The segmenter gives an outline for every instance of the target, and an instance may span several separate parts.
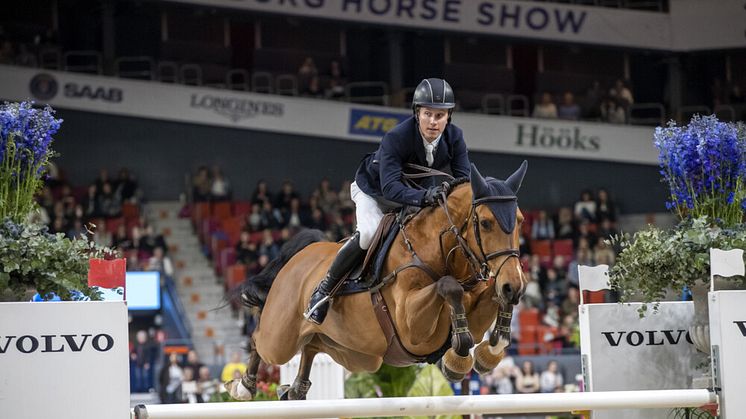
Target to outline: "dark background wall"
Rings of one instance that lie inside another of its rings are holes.
[[[137,175],[148,200],[176,200],[184,189],[184,177],[201,165],[220,165],[230,181],[237,199],[248,199],[258,179],[265,178],[276,192],[284,179],[291,179],[305,196],[326,176],[336,188],[344,180],[352,177],[359,161],[364,154],[375,149],[376,144],[234,129],[97,114],[61,109],[57,115],[65,120],[53,146],[62,155],[55,160],[75,186],[88,184],[96,177],[100,168],[108,168],[112,176],[121,167],[128,167]],[[664,212],[665,188],[659,181],[658,169],[654,166],[635,165],[571,159],[526,157],[529,161],[529,170],[519,195],[522,208],[553,208],[574,203],[582,189],[606,187],[620,204],[622,213]],[[521,164],[524,156],[471,152],[470,157],[484,175],[505,178]]]

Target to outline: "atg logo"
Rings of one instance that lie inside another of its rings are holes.
[[[41,73],[34,76],[31,80],[29,86],[32,95],[39,100],[48,101],[56,96],[58,89],[58,84],[56,80],[51,74]]]
[[[393,128],[398,124],[409,117],[409,115],[403,114],[370,111],[361,109],[350,109],[350,116],[349,133],[351,134],[375,136],[380,137]]]

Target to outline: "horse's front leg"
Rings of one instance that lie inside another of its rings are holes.
[[[451,309],[451,320],[452,324],[451,347],[444,355],[442,361],[441,368],[445,376],[451,381],[460,381],[471,369],[473,365],[473,359],[470,354],[470,350],[474,345],[474,339],[470,331],[463,302],[464,291],[460,283],[454,278],[450,276],[444,276],[437,282],[436,287],[437,292],[449,305]]]
[[[491,372],[505,356],[505,349],[510,343],[510,326],[512,318],[513,305],[500,306],[494,327],[490,334],[488,341],[482,341],[475,350],[475,358],[474,369],[480,374],[485,374]]]

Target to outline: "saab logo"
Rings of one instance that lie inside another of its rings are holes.
[[[746,321],[734,321],[733,323],[737,325],[742,335],[742,336],[746,337]]]
[[[600,147],[600,138],[596,136],[588,136],[582,135],[580,127],[568,128],[557,128],[545,126],[518,124],[518,128],[516,146],[536,148],[550,148],[568,150],[594,151],[599,151]]]
[[[80,352],[87,346],[91,347],[98,352],[105,352],[111,350],[114,344],[114,340],[112,336],[108,334],[103,333],[95,335],[89,334],[76,335],[78,334],[49,335],[31,336],[33,335],[13,336],[5,336],[0,339],[0,355],[4,354],[14,349],[21,353],[27,354],[39,351],[43,353],[50,352]]]
[[[350,114],[350,118],[349,133],[351,134],[375,136],[380,137],[400,123],[409,117],[409,115],[393,113],[378,112],[359,109],[351,109]]]
[[[118,103],[122,101],[123,97],[123,92],[121,89],[112,87],[108,88],[100,86],[93,86],[84,84],[80,85],[73,82],[65,83],[64,90],[64,96],[76,99],[85,98],[92,100],[102,100],[107,102]]]
[[[646,346],[659,346],[667,344],[672,345],[676,345],[684,341],[693,344],[688,331],[682,329],[677,330],[643,331],[645,332],[636,331],[600,332],[607,340],[610,346],[616,347],[625,342],[629,345],[635,347],[643,345]]]
[[[206,95],[192,94],[190,103],[190,107],[210,109],[219,115],[226,117],[235,122],[247,118],[251,118],[258,115],[265,116],[282,117],[284,113],[284,105],[281,103],[258,101],[226,97],[219,97],[207,94]]]
[[[31,92],[34,97],[40,100],[46,101],[52,99],[57,94],[58,88],[58,84],[56,80],[51,74],[42,73],[34,76],[31,80],[29,86]]]

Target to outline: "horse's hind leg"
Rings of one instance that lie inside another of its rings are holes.
[[[280,399],[285,400],[306,400],[306,395],[312,384],[309,379],[311,370],[313,364],[313,360],[317,353],[317,349],[311,349],[306,346],[301,350],[301,358],[298,373],[292,385],[284,392],[280,395]]]
[[[257,373],[261,359],[258,354],[252,338],[249,338],[249,359],[247,364],[247,368],[243,376],[239,379],[235,379],[230,382],[226,383],[226,387],[229,391],[229,393],[234,399],[247,401],[253,399],[256,394]]]
[[[451,308],[452,333],[451,342],[451,347],[444,355],[441,365],[441,369],[447,379],[453,382],[459,381],[472,369],[473,361],[469,351],[474,344],[474,340],[469,330],[467,318],[462,300],[464,291],[460,283],[454,278],[450,276],[444,276],[436,284],[437,293],[446,301]]]

